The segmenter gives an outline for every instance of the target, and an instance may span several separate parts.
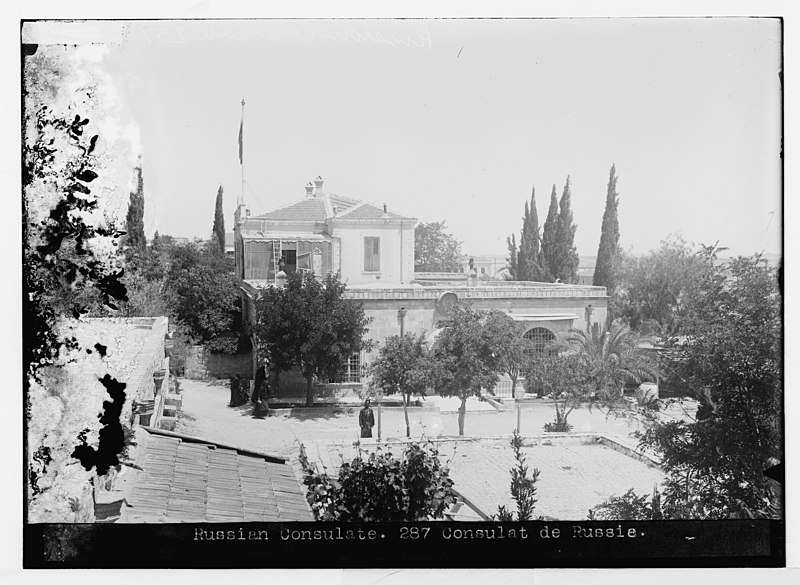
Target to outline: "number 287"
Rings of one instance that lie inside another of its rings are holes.
[[[429,527],[400,527],[400,540],[409,539],[413,540],[422,539],[426,539],[430,529]]]

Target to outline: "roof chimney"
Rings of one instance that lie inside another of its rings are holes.
[[[315,189],[314,196],[317,197],[321,197],[323,193],[322,189],[323,187],[323,180],[321,176],[318,176],[314,181]]]
[[[384,203],[383,206],[383,216],[384,218],[388,218],[389,216],[386,203]]]
[[[309,197],[313,197],[314,195],[313,190],[314,192],[314,185],[310,182],[308,182],[305,187],[306,191],[306,196]]]

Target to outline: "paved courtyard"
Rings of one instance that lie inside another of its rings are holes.
[[[250,404],[235,408],[228,407],[229,388],[221,382],[181,380],[183,399],[182,413],[176,431],[238,447],[296,458],[300,442],[305,445],[310,459],[331,470],[337,468],[343,458],[350,459],[356,454],[354,444],[358,439],[357,408],[326,411],[320,408],[308,413],[253,418]],[[466,436],[475,440],[458,440],[457,400],[428,397],[433,407],[410,409],[412,437],[436,439],[441,456],[450,463],[452,477],[458,490],[485,513],[495,513],[498,503],[514,508],[509,491],[510,480],[509,469],[515,464],[509,438],[516,424],[516,411],[496,411],[489,405],[470,398],[465,427]],[[529,439],[524,449],[529,467],[539,469],[537,514],[560,519],[584,519],[589,508],[612,495],[620,495],[632,487],[640,494],[648,494],[663,478],[661,471],[603,445],[584,444],[578,439],[536,445]],[[620,443],[635,446],[635,440],[628,436],[640,426],[636,420],[609,417],[597,410],[576,409],[569,418],[576,432],[591,432],[613,437]],[[382,410],[382,437],[390,442],[382,447],[399,453],[403,447],[391,440],[404,438],[405,428],[402,408],[387,408]],[[544,403],[523,408],[521,426],[523,436],[541,436],[543,424],[553,419],[552,405]]]

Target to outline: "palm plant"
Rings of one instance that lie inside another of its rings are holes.
[[[648,355],[641,345],[652,342],[651,338],[634,333],[627,325],[619,321],[614,321],[608,330],[603,331],[597,323],[589,331],[574,329],[555,342],[558,349],[577,356],[586,368],[587,377],[593,384],[596,398],[606,401],[612,402],[620,397],[625,384],[632,383],[639,384],[646,381],[655,381],[659,374],[657,362]]]

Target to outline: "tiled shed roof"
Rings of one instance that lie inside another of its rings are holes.
[[[142,468],[128,493],[121,517],[121,522],[164,522],[309,521],[313,520],[303,494],[303,489],[294,474],[292,467],[278,458],[248,452],[153,429],[144,429],[136,434],[141,451],[137,452],[136,463]]]

